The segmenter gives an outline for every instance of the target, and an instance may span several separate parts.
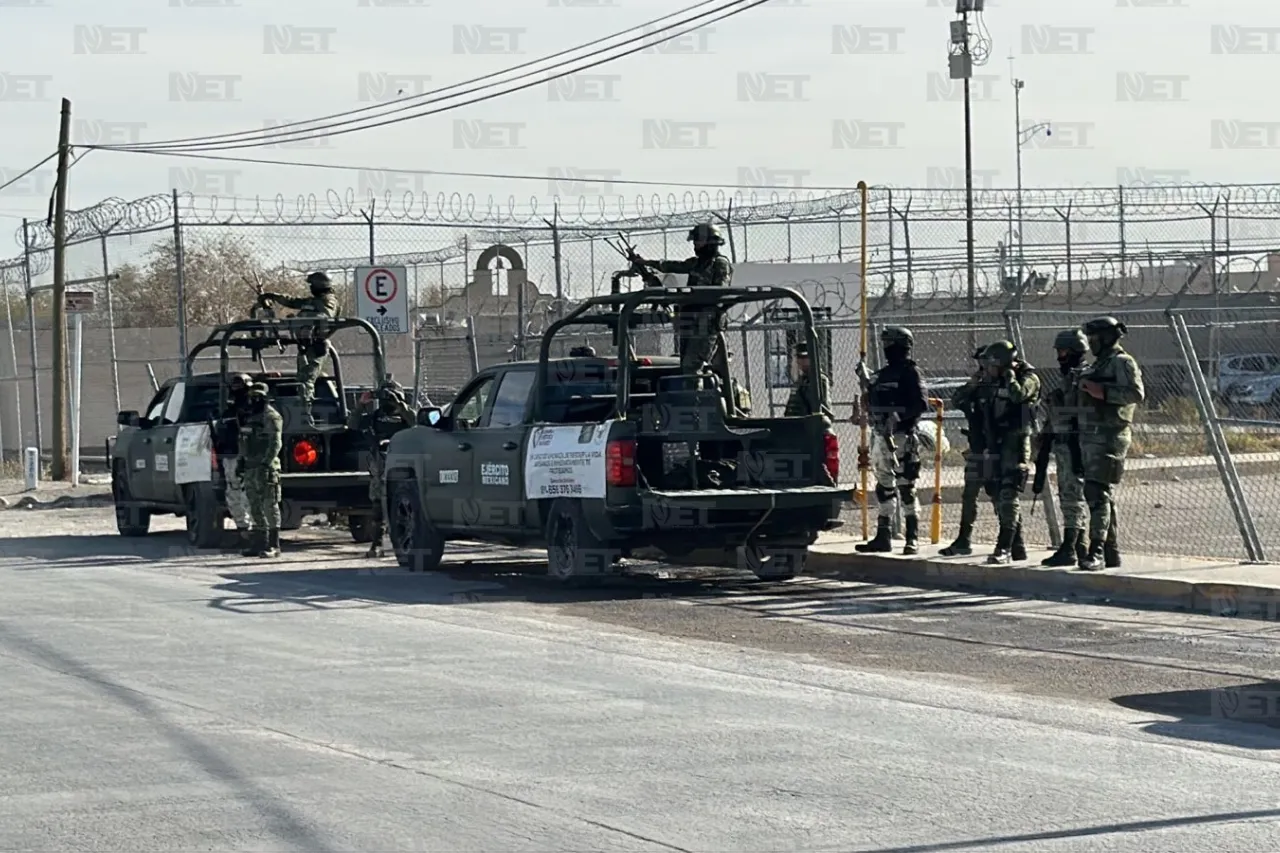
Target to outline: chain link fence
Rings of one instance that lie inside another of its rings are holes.
[[[701,220],[718,222],[741,280],[796,286],[819,316],[841,439],[851,464],[859,435],[852,418],[859,392],[853,370],[862,353],[860,260],[866,253],[867,359],[876,365],[878,331],[890,323],[913,328],[930,393],[944,400],[971,371],[973,349],[996,338],[1012,338],[1037,367],[1053,366],[1052,335],[1102,313],[1120,316],[1131,328],[1127,344],[1143,364],[1148,391],[1120,504],[1125,547],[1134,551],[1234,558],[1275,550],[1280,524],[1268,514],[1280,445],[1280,344],[1270,330],[1280,291],[1280,186],[1192,186],[975,192],[975,261],[970,273],[965,252],[965,197],[962,191],[875,187],[862,194],[764,199],[700,195],[526,207],[458,197],[306,198],[293,202],[158,195],[130,202],[115,199],[69,214],[65,255],[69,289],[95,292],[95,311],[84,319],[82,430],[87,457],[113,429],[116,410],[145,407],[153,384],[177,373],[185,353],[215,325],[248,315],[258,287],[297,294],[306,271],[329,271],[349,312],[354,311],[355,269],[372,264],[406,267],[414,334],[384,335],[388,371],[424,398],[446,403],[483,364],[535,357],[542,331],[584,297],[608,293],[612,274],[626,264],[608,244],[621,232],[645,258],[686,257],[688,228]],[[0,358],[0,446],[10,459],[26,445],[49,449],[51,438],[53,233],[45,223],[26,223],[18,236],[27,251],[0,264],[5,316]],[[734,318],[729,335],[733,374],[750,390],[756,411],[781,411],[792,380],[788,350],[797,330],[794,318],[773,309]],[[944,417],[952,452],[944,459],[945,537],[954,526],[964,441],[956,412]],[[362,341],[340,340],[345,380],[352,385],[375,381]],[[1028,523],[1029,538],[1048,544],[1057,536],[1052,506],[1041,503]],[[562,343],[607,350],[612,342],[593,336]],[[661,355],[674,349],[670,336],[646,345]],[[488,250],[497,243],[515,250],[519,262]]]

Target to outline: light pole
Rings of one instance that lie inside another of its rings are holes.
[[[1025,81],[1012,76],[1012,56],[1011,59],[1011,82],[1015,92],[1015,131],[1017,199],[1018,214],[1017,218],[1018,260],[1017,286],[1021,287],[1025,275],[1023,190],[1022,179],[1022,147],[1042,129],[1046,136],[1052,136],[1050,123],[1039,123],[1023,128],[1020,110],[1020,94],[1025,85]]]
[[[956,18],[950,25],[949,78],[963,80],[966,205],[967,294],[970,313],[970,349],[976,348],[976,327],[977,319],[972,148],[971,129],[971,81],[974,65],[984,64],[989,56],[989,41],[981,36],[981,14],[984,10],[985,0],[956,0]],[[980,28],[976,49],[970,40],[969,13],[977,14]]]

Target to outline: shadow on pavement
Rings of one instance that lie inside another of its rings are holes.
[[[1182,718],[1176,721],[1160,721],[1144,724],[1143,731],[1165,737],[1255,749],[1280,749],[1280,682],[1262,682],[1221,688],[1164,692],[1116,697],[1112,701],[1122,707],[1138,711]]]
[[[0,539],[0,555],[7,558],[22,558],[40,560],[40,564],[15,566],[16,570],[31,571],[75,565],[90,561],[96,567],[197,558],[206,561],[224,559],[245,560],[229,548],[224,552],[217,549],[194,549],[187,542],[184,530],[154,532],[144,537],[125,537],[112,534],[27,536]],[[350,559],[359,553],[349,540],[304,539],[285,543],[286,552],[307,551],[309,560],[315,554],[331,551],[337,558]],[[229,547],[234,541],[229,531],[223,542]]]

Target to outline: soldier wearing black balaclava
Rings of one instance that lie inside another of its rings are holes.
[[[919,504],[916,492],[916,483],[921,470],[919,441],[916,431],[919,420],[928,410],[927,396],[916,363],[912,360],[913,336],[907,328],[889,326],[880,333],[886,365],[871,377],[863,363],[858,364],[857,373],[863,383],[865,404],[873,432],[871,458],[876,484],[875,492],[878,503],[877,533],[872,540],[855,546],[857,551],[867,553],[884,553],[892,550],[891,531],[894,509],[900,499],[903,507],[905,534],[904,555],[918,554],[918,526]]]

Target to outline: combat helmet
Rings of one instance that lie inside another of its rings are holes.
[[[896,326],[889,326],[882,330],[880,336],[881,342],[883,347],[900,346],[909,348],[913,345],[914,339],[913,335],[910,330],[904,327]]]
[[[1005,339],[991,344],[984,350],[984,360],[1005,369],[1011,367],[1017,359],[1018,352],[1015,344]]]
[[[1083,331],[1077,328],[1059,331],[1054,339],[1053,348],[1057,350],[1066,350],[1076,353],[1085,353],[1088,349],[1087,339]]]
[[[317,294],[331,291],[333,289],[330,277],[325,273],[321,271],[316,271],[307,276],[306,281],[313,293]]]
[[[696,243],[708,243],[718,245],[723,245],[725,241],[720,229],[713,222],[704,222],[696,225],[690,230],[687,236],[688,241]]]

